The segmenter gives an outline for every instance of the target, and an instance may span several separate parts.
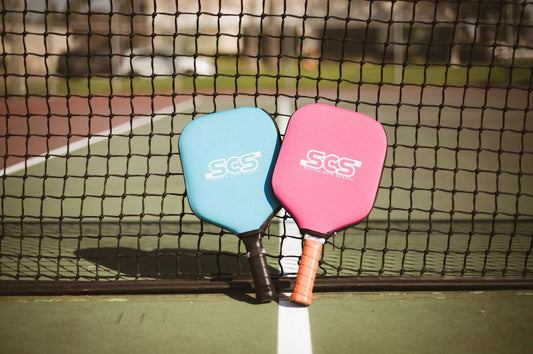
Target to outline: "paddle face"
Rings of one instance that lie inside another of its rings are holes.
[[[385,158],[387,145],[385,132],[377,121],[363,114],[324,104],[317,103],[304,106],[296,111],[291,117],[275,167],[272,181],[275,194],[297,223],[302,232],[325,236],[354,224],[367,216],[373,206],[379,185]]]
[[[250,107],[242,107],[211,114],[195,119],[184,128],[179,140],[179,147],[189,203],[194,213],[202,219],[227,229],[236,234],[257,230],[267,221],[279,207],[279,203],[272,192],[271,179],[275,159],[279,151],[280,140],[278,132],[271,118],[261,109]]]

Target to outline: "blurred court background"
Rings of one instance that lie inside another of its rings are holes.
[[[477,323],[489,332],[514,333],[517,352],[532,342],[523,335],[533,312],[526,289],[532,289],[533,211],[533,122],[532,118],[533,2],[522,0],[453,1],[239,0],[199,1],[101,0],[0,1],[0,162],[1,174],[0,293],[6,296],[41,295],[56,304],[56,295],[167,293],[216,293],[199,302],[232,300],[249,305],[252,286],[244,248],[235,235],[199,221],[189,210],[177,146],[180,131],[190,120],[205,114],[241,106],[261,107],[276,121],[281,133],[293,111],[307,103],[322,102],[366,113],[383,124],[388,140],[387,158],[375,206],[367,220],[327,240],[319,268],[316,290],[327,302],[336,299],[320,291],[391,290],[414,291],[520,289],[521,293],[479,295],[494,308],[514,304],[492,321]],[[298,261],[301,238],[290,216],[282,210],[272,221],[264,241],[271,272],[280,291],[290,292]],[[451,301],[442,314],[458,305],[475,304],[475,293],[446,296]],[[391,297],[389,312],[407,295],[412,306],[420,306],[428,299],[411,292]],[[25,298],[4,297],[0,309],[13,316]],[[503,342],[492,336],[482,338],[494,344],[482,348],[500,349]],[[354,297],[338,293],[338,311]],[[320,332],[313,336],[316,352],[330,352],[326,344],[315,344]],[[38,306],[27,308],[29,319],[44,308]],[[269,306],[265,316],[275,317],[276,306]],[[27,298],[29,304],[42,304],[41,299]],[[511,317],[520,306],[523,317]],[[351,345],[339,346],[339,351],[349,352]],[[195,316],[211,316],[202,308]],[[422,321],[422,312],[409,321]],[[348,344],[351,334],[341,332]],[[459,352],[473,349],[458,345]]]

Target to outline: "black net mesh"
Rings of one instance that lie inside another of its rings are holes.
[[[531,112],[533,47],[533,2],[524,0],[446,1],[386,1],[306,0],[132,1],[1,0],[0,85],[0,163],[1,168],[0,276],[3,286],[31,279],[45,285],[52,281],[115,283],[149,280],[197,281],[199,291],[207,281],[250,279],[244,246],[229,232],[199,221],[189,210],[177,146],[180,131],[192,118],[237,106],[258,106],[270,114],[282,131],[293,110],[309,103],[322,102],[365,113],[382,123],[389,139],[387,158],[375,207],[363,222],[330,238],[325,245],[316,283],[329,278],[333,283],[374,277],[385,279],[408,276],[423,278],[530,278],[533,272],[533,117]],[[280,281],[296,274],[301,237],[290,216],[283,211],[273,218],[264,240],[272,275]]]

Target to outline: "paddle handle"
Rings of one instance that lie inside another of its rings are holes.
[[[259,303],[267,303],[275,299],[277,295],[276,290],[271,279],[269,269],[266,258],[266,253],[262,243],[262,232],[257,233],[240,237],[246,247],[247,255],[254,282],[256,293],[256,301]]]
[[[300,262],[299,268],[293,293],[291,294],[290,301],[307,306],[311,305],[313,288],[320,258],[325,239],[308,235],[305,235],[304,247]]]

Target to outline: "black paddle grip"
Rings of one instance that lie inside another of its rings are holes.
[[[266,259],[265,252],[262,243],[262,232],[244,235],[240,237],[244,244],[247,252],[247,258],[248,258],[256,291],[256,301],[259,303],[267,303],[275,299],[277,295],[276,290],[273,284]]]

